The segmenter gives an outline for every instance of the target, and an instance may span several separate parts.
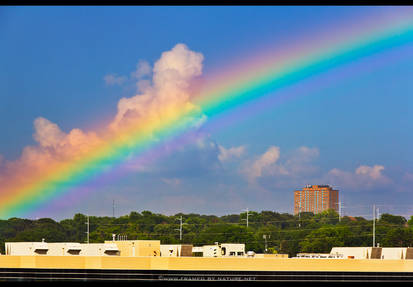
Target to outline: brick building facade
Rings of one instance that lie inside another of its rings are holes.
[[[312,212],[315,214],[330,209],[332,209],[338,212],[339,210],[339,199],[338,190],[334,190],[333,188],[328,185],[307,185],[301,190],[296,190],[294,193],[294,214],[297,214],[301,212]]]

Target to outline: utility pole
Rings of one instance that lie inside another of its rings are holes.
[[[182,230],[183,224],[187,224],[182,222],[183,218],[184,217],[180,216],[180,228],[178,229],[174,229],[177,230],[180,232],[180,241],[182,241],[182,237],[183,229]]]
[[[115,215],[115,201],[113,198],[112,210],[113,208],[112,212],[113,210],[113,216],[112,216],[114,219]]]
[[[339,201],[338,203],[339,207],[338,205],[339,209],[339,222],[341,222],[342,212],[342,208],[341,201]]]
[[[373,247],[375,247],[375,229],[376,213],[376,208],[374,203],[373,206]]]
[[[180,229],[179,227],[180,235],[180,241],[182,241],[182,215],[180,218]]]
[[[91,230],[89,228],[90,224],[89,219],[89,215],[87,215],[87,223],[86,221],[87,227],[87,233],[86,231],[87,235],[87,244],[89,244],[89,232],[90,234],[89,230]]]
[[[242,219],[242,220],[246,220],[246,226],[248,230],[249,220],[249,211],[247,207],[246,209],[246,217],[247,215],[246,219]]]
[[[265,252],[266,254],[268,249],[267,246],[267,235],[263,235],[263,239],[265,240]],[[268,235],[268,238],[270,238],[270,235]]]
[[[375,236],[376,222],[376,218],[379,218],[379,208],[376,208],[375,203],[373,206],[373,247],[376,247]]]
[[[379,209],[377,206],[376,211],[376,219],[379,219]],[[379,244],[380,243],[376,243],[377,248]]]

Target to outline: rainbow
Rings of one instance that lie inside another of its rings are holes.
[[[189,110],[178,108],[174,105],[165,108],[166,112],[161,121],[149,119],[123,129],[115,134],[107,134],[102,144],[82,158],[50,166],[40,175],[29,176],[23,181],[12,182],[2,187],[0,198],[0,218],[8,218],[14,216],[23,216],[43,207],[48,203],[74,190],[82,184],[113,172],[133,154],[134,158],[141,158],[150,161],[160,156],[159,152],[165,143],[191,142],[194,120],[204,115],[211,119],[257,99],[273,96],[276,91],[295,84],[314,75],[319,74],[363,58],[413,42],[413,16],[408,15],[364,26],[357,31],[344,30],[340,38],[335,30],[322,41],[311,41],[301,48],[287,47],[284,52],[274,53],[269,52],[253,59],[242,66],[232,70],[228,69],[225,74],[221,74],[210,80],[207,87],[194,97],[193,103],[201,108]]]

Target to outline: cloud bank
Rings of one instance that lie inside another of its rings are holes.
[[[141,125],[146,127],[146,123],[151,123],[151,127],[160,125],[174,115],[182,111],[188,112],[189,116],[185,121],[189,123],[189,127],[197,128],[205,121],[205,117],[200,112],[200,108],[191,102],[191,94],[188,90],[192,79],[202,74],[203,60],[203,54],[192,51],[184,44],[178,44],[170,50],[163,53],[152,69],[148,63],[143,61],[139,62],[131,77],[138,81],[152,73],[152,78],[145,87],[144,91],[129,98],[120,99],[117,106],[117,112],[110,124],[98,130],[92,131],[84,131],[78,128],[74,128],[68,132],[62,131],[58,125],[43,117],[39,117],[34,120],[34,132],[33,137],[37,144],[25,147],[22,151],[21,156],[16,160],[0,162],[4,166],[0,171],[0,184],[4,187],[8,188],[8,192],[18,191],[20,187],[35,181],[40,175],[44,175],[63,165],[85,157],[91,152],[99,148],[109,138],[116,138],[117,135],[122,136],[122,132],[129,128]],[[115,74],[110,74],[103,77],[106,85],[121,85],[127,80],[127,76],[119,76]],[[190,114],[191,110],[197,112],[194,116]]]

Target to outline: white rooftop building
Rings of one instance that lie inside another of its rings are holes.
[[[160,247],[160,256],[163,257],[177,257],[188,256],[192,256],[193,249],[192,245],[182,244],[161,244]]]
[[[341,259],[377,259],[392,260],[409,259],[413,259],[413,248],[403,247],[333,247],[329,254],[317,253],[300,253],[294,258],[300,258]]]
[[[331,250],[330,254],[342,254],[343,258],[352,259],[413,259],[413,248],[403,247],[335,247]]]
[[[110,243],[95,243],[83,244],[74,242],[48,243],[43,241],[41,242],[5,242],[6,255],[41,255],[64,256],[72,256],[76,255],[85,256],[115,256],[119,255],[119,250],[116,244]]]
[[[203,258],[204,257],[222,257],[241,256],[245,256],[245,244],[231,243],[225,243],[219,244],[217,243],[213,245],[206,245],[199,247],[193,247],[192,250],[193,253],[202,253]]]

